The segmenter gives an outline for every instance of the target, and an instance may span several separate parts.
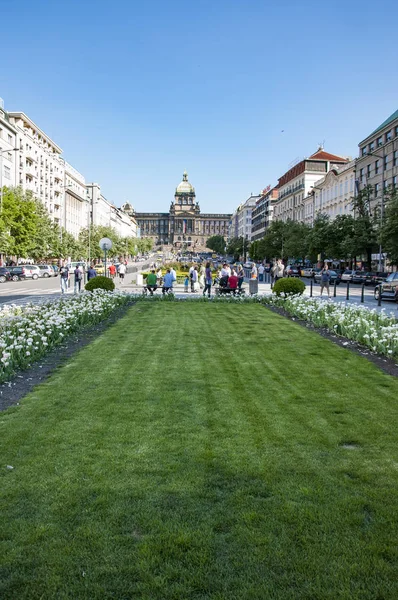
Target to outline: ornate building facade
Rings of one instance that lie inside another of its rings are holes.
[[[177,249],[190,248],[195,251],[206,250],[206,240],[213,235],[227,236],[230,214],[209,214],[201,213],[194,188],[188,180],[188,174],[184,172],[183,179],[176,189],[174,199],[171,203],[169,213],[135,213],[135,218],[141,233],[141,237],[152,237],[155,246],[172,246]]]

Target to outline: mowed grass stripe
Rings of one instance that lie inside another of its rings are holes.
[[[142,303],[134,306],[124,318],[72,359],[18,406],[1,416],[0,433],[1,463],[15,466],[12,471],[1,468],[0,598],[130,598],[167,600],[180,598],[253,599],[273,598],[366,599],[398,597],[396,578],[397,500],[397,382],[357,356],[257,305]]]

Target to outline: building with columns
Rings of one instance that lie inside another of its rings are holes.
[[[161,246],[166,245],[172,246],[176,249],[188,248],[197,251],[206,249],[206,240],[213,235],[228,236],[228,225],[231,214],[215,214],[201,213],[195,190],[188,180],[188,174],[184,172],[182,180],[176,189],[174,199],[171,203],[169,212],[163,213],[151,213],[135,212],[134,215],[141,232],[141,237],[151,237],[155,245]]]
[[[278,181],[278,187],[279,193],[274,212],[274,219],[284,221],[291,220],[303,223],[305,220],[305,202],[308,195],[312,195],[314,186],[318,180],[327,173],[333,166],[337,168],[350,162],[349,158],[339,156],[328,153],[321,146],[313,155],[300,161],[287,171]]]

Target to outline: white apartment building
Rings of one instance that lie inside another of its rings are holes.
[[[63,205],[62,224],[64,228],[76,238],[77,238],[81,229],[87,227],[89,223],[90,203],[87,194],[87,190],[85,180],[82,174],[69,164],[65,160],[64,165],[65,170],[64,179],[64,194]]]
[[[243,237],[249,241],[251,241],[252,229],[252,211],[256,204],[256,202],[260,197],[260,195],[251,195],[245,202],[239,205],[230,218],[228,229],[228,239]]]
[[[304,224],[312,225],[317,215],[321,214],[329,216],[332,221],[337,215],[351,214],[352,210],[352,199],[354,195],[355,179],[355,159],[339,167],[334,167],[330,169],[326,176],[316,182],[311,193],[304,199]]]
[[[272,222],[273,218],[274,206],[278,198],[278,191],[277,187],[271,188],[270,184],[268,187],[263,190],[252,211],[252,221],[251,240],[254,241],[262,239],[265,235],[268,228]]]
[[[8,115],[4,109],[4,102],[0,97],[0,191],[4,186],[9,187],[15,187],[15,177],[16,173],[15,164],[17,157],[15,150],[16,144],[16,130],[10,123]]]
[[[87,198],[89,202],[89,212],[91,225],[110,227],[114,228],[119,236],[124,237],[138,237],[137,222],[131,215],[112,204],[101,194],[101,189],[99,183],[91,183],[86,185],[87,193]]]
[[[22,112],[8,112],[9,122],[16,130],[16,147],[20,149],[16,153],[15,168],[15,184],[22,187],[25,191],[30,190],[34,196],[40,199],[46,207],[54,222],[61,225],[62,221],[63,188],[64,182],[64,162],[61,157],[62,149],[30,119]]]
[[[274,216],[275,220],[305,222],[305,202],[308,195],[312,196],[314,187],[322,175],[327,173],[333,166],[338,167],[349,162],[348,158],[335,155],[325,152],[321,146],[315,153],[308,158],[302,160],[295,165],[280,178],[278,183],[279,193],[278,200],[275,205]]]

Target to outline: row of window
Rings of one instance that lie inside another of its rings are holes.
[[[393,134],[396,139],[398,136],[398,126],[396,126],[393,131],[392,129],[388,131],[383,135],[379,136],[376,140],[371,142],[367,145],[362,147],[361,152],[362,156],[366,156],[368,153],[372,153],[377,148],[382,146],[392,140]]]
[[[383,169],[384,171],[389,168],[398,166],[398,150],[396,150],[390,155],[386,155],[383,160]],[[374,174],[376,175],[381,172],[381,159],[377,159],[374,163]],[[367,177],[371,177],[372,173],[372,164],[368,164],[366,171]],[[362,183],[364,177],[364,168],[360,168],[359,178]]]

